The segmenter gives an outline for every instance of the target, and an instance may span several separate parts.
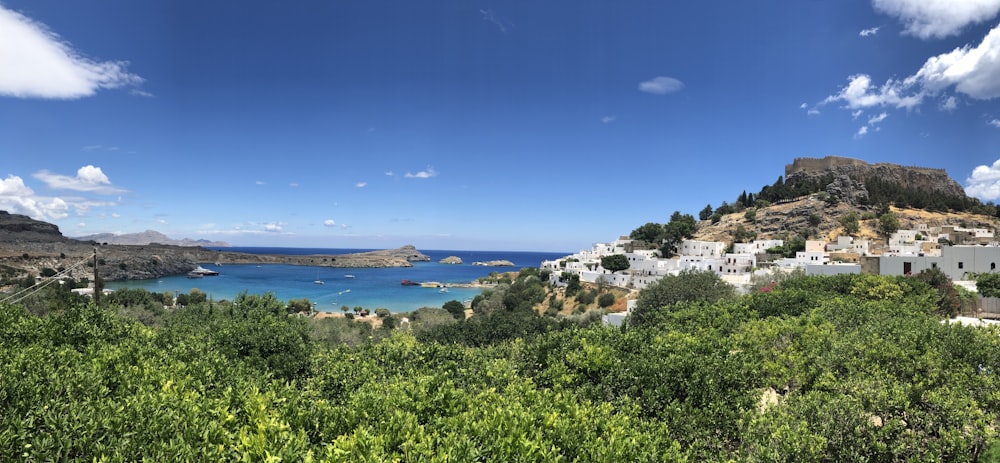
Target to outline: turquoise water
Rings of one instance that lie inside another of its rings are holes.
[[[150,291],[188,293],[193,287],[203,291],[216,300],[231,300],[243,291],[253,294],[273,293],[281,300],[308,298],[319,311],[339,312],[342,305],[350,307],[360,306],[368,309],[387,308],[394,312],[407,312],[423,307],[440,307],[449,300],[465,301],[479,294],[482,289],[472,288],[450,288],[442,293],[439,289],[400,285],[403,279],[449,283],[469,283],[494,271],[500,272],[513,271],[525,267],[538,267],[542,261],[564,256],[569,253],[458,251],[420,251],[432,258],[431,262],[415,262],[411,268],[334,268],[275,264],[263,265],[227,265],[217,266],[204,262],[204,267],[219,271],[221,275],[194,279],[178,276],[122,282],[107,282],[109,290],[125,287],[146,289]],[[225,248],[230,251],[276,254],[340,254],[359,250],[299,248]],[[472,261],[509,260],[515,263],[515,267],[495,267],[473,266]],[[438,264],[439,259],[453,255],[462,258],[465,263],[458,265]],[[314,280],[322,280],[324,284],[315,284]]]

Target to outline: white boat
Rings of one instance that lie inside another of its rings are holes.
[[[347,274],[343,276],[346,278],[352,279],[356,277],[352,274]]]
[[[449,292],[447,287],[442,287],[439,291],[439,293],[447,293]]]
[[[326,283],[322,280],[318,280],[318,279],[313,281],[314,284],[322,285]]]

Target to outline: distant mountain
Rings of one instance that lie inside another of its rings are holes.
[[[178,240],[172,239],[162,233],[152,230],[147,230],[140,233],[117,234],[105,233],[75,237],[74,239],[85,241],[92,241],[100,243],[126,245],[146,245],[155,243],[160,244],[180,246],[223,247],[229,247],[228,243],[219,241],[197,240],[186,238]]]

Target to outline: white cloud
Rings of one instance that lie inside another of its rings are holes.
[[[395,176],[395,173],[392,171],[387,171],[384,173],[386,176],[393,177]]]
[[[335,221],[331,219],[328,219],[323,222],[324,226],[328,227],[332,227],[336,225],[336,223]]]
[[[37,196],[31,188],[25,185],[21,177],[11,175],[0,181],[0,209],[13,213],[27,215],[36,219],[48,220],[55,220],[62,219],[68,216],[69,205],[63,199],[59,198]]]
[[[885,120],[888,116],[887,112],[883,112],[875,116],[870,117],[868,121],[869,126],[870,125],[874,125],[879,123]]]
[[[912,109],[920,105],[925,98],[935,96],[952,89],[975,99],[984,100],[1000,97],[1000,79],[995,77],[1000,74],[1000,25],[990,31],[978,45],[957,48],[950,52],[928,58],[918,71],[902,80],[890,79],[880,86],[874,85],[869,75],[859,74],[849,77],[849,83],[836,94],[828,97],[821,103],[843,102],[846,108],[857,109],[876,107],[890,107]],[[944,110],[951,110],[957,107],[958,100],[948,96],[940,107]]]
[[[415,173],[408,172],[403,176],[409,178],[419,178],[423,179],[430,178],[437,176],[438,174],[433,167],[428,167],[426,170]]]
[[[866,125],[859,128],[859,129],[855,135],[856,139],[862,137],[868,133],[869,129],[870,128]]]
[[[949,97],[943,99],[939,107],[940,110],[949,112],[957,109],[957,104],[958,102],[956,97],[952,96],[947,96]]]
[[[73,177],[51,173],[45,170],[35,173],[34,177],[46,183],[50,188],[57,189],[63,189],[101,194],[116,194],[125,192],[126,190],[113,186],[108,178],[99,167],[88,165],[82,167],[77,171],[77,175]]]
[[[93,95],[99,89],[138,85],[143,82],[142,78],[126,71],[128,62],[118,61],[99,62],[83,56],[47,27],[20,14],[0,6],[0,70],[0,95],[29,98],[74,99]]]
[[[993,119],[989,121],[988,124],[993,126],[994,127],[1000,128],[1000,119]]]
[[[610,116],[605,116],[601,118],[601,122],[607,124],[613,122],[617,119],[617,116],[612,115]]]
[[[685,85],[679,80],[671,77],[663,76],[659,76],[650,80],[642,82],[638,85],[638,90],[648,93],[662,95],[678,91],[682,89]]]
[[[801,103],[799,107],[801,109],[806,109],[808,108],[808,104],[806,103]]]
[[[807,111],[807,115],[819,115],[820,113],[821,112],[817,109],[815,108],[811,108]]]
[[[492,9],[485,10],[481,9],[479,11],[483,19],[495,25],[501,32],[506,33],[508,28],[513,26],[513,24],[508,22],[497,16]]]
[[[906,79],[907,84],[918,84],[929,91],[937,92],[952,86],[959,92],[977,99],[988,99],[1000,97],[1000,81],[997,77],[1000,73],[1000,25],[990,31],[980,44],[975,47],[967,46],[957,48],[950,52],[929,58],[917,73]]]
[[[997,160],[990,166],[983,165],[977,166],[966,180],[965,191],[967,195],[988,201],[995,201],[1000,199],[1000,160]]]
[[[859,74],[849,77],[849,83],[838,94],[829,96],[824,100],[823,104],[839,101],[843,101],[847,108],[854,109],[866,108],[878,106],[892,106],[910,109],[916,107],[922,101],[923,95],[914,95],[906,96],[902,94],[910,87],[903,82],[891,79],[880,87],[873,87],[870,76],[863,74]]]
[[[852,119],[857,119],[862,113],[863,115],[863,110],[862,110],[859,109],[853,112],[852,113]]]
[[[873,5],[876,10],[897,18],[904,24],[904,33],[916,36],[922,39],[935,38],[942,38],[959,34],[967,25],[981,23],[989,20],[1000,12],[1000,0],[873,0]]]
[[[864,37],[872,36],[873,35],[877,34],[881,27],[877,26],[878,27],[874,27],[866,29],[865,29],[859,32],[859,36]]]
[[[289,184],[290,187],[295,188],[299,187],[300,185],[300,184],[296,182],[293,182]]]
[[[266,183],[267,182],[260,180],[258,180],[254,182],[256,183],[254,184],[259,185],[265,185]]]
[[[282,223],[271,222],[271,223],[264,224],[264,231],[274,233],[279,233],[283,231]]]
[[[355,185],[355,187],[359,188],[363,188],[367,186],[367,182],[357,182]]]

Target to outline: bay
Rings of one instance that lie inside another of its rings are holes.
[[[314,303],[317,311],[340,312],[342,305],[351,308],[358,306],[368,309],[386,308],[393,312],[408,312],[423,307],[440,307],[449,300],[467,301],[481,293],[482,288],[463,288],[449,287],[445,293],[438,288],[401,285],[403,279],[420,282],[434,281],[446,284],[469,283],[494,271],[502,273],[528,267],[538,267],[542,261],[560,258],[570,253],[495,251],[420,250],[431,258],[431,262],[414,262],[411,268],[335,268],[276,264],[254,265],[215,265],[211,263],[201,263],[204,267],[219,271],[220,275],[194,279],[181,275],[148,280],[137,280],[106,283],[108,289],[129,288],[141,288],[156,292],[188,293],[192,288],[197,288],[216,300],[231,300],[244,291],[250,294],[274,293],[279,300],[307,298]],[[217,250],[266,254],[304,255],[315,254],[340,254],[367,251],[371,249],[291,248],[263,247],[230,247]],[[472,262],[484,262],[494,260],[508,260],[514,263],[513,267],[473,266]],[[455,256],[463,259],[463,264],[441,264],[437,261],[449,256]],[[324,284],[315,284],[318,279]]]

